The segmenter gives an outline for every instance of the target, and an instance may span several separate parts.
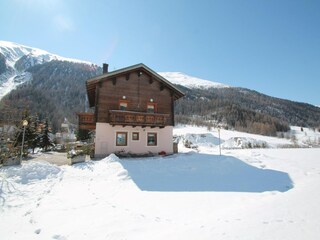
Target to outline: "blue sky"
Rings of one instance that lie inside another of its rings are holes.
[[[180,71],[192,76],[236,86],[249,88],[276,97],[320,105],[320,0],[302,0],[213,0],[209,1],[183,0],[112,0],[0,0],[0,27],[1,39],[39,48],[67,57],[90,61],[99,65],[106,61],[112,70],[142,62],[156,71]]]

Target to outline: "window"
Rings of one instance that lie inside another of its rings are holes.
[[[127,146],[127,132],[117,132],[116,135],[116,146]]]
[[[156,113],[157,111],[157,104],[155,103],[148,103],[147,106],[147,112],[150,113]]]
[[[147,146],[156,146],[157,144],[157,133],[147,133]]]
[[[132,140],[135,141],[139,141],[139,132],[133,132],[132,135]]]
[[[125,111],[127,109],[128,103],[127,101],[121,100],[119,102],[119,110],[121,110]]]

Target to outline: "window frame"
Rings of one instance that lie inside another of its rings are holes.
[[[147,142],[147,146],[149,147],[158,146],[158,133],[156,132],[147,132],[147,139],[146,137]],[[150,144],[149,141],[149,134],[153,134],[155,137],[155,142],[154,140],[155,143],[154,144]]]
[[[117,131],[116,133],[116,137],[115,141],[116,139],[115,143],[116,141],[116,146],[122,146],[120,147],[128,146],[128,132],[121,131]],[[125,136],[125,143],[123,144],[119,144],[118,139],[118,135],[120,134],[124,134]]]
[[[147,105],[146,110],[147,108],[147,113],[157,113],[157,103],[152,102],[148,102]],[[149,112],[148,109],[149,106],[153,106],[153,110],[155,110],[153,112]]]
[[[126,100],[119,100],[119,104],[118,108],[119,106],[119,110],[126,111],[128,108],[128,101]],[[126,105],[125,109],[121,109],[121,104],[125,104]]]
[[[140,141],[140,132],[135,132],[137,131],[133,132],[132,132],[131,136],[132,134],[131,139],[133,141]],[[137,139],[134,139],[134,135],[137,135]]]

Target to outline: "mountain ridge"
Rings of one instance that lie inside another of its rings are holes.
[[[27,69],[34,66],[55,60],[62,61],[87,64],[92,66],[92,63],[75,59],[62,57],[56,54],[50,53],[44,50],[37,48],[31,47],[16,43],[7,41],[0,41],[0,100],[7,94],[21,84],[25,83],[32,80],[32,76],[26,72]]]
[[[65,61],[66,58],[56,59],[51,56],[43,57],[44,50],[34,50],[40,54],[23,55],[21,48],[14,49],[21,55],[10,58],[10,51],[6,48],[5,56],[0,44],[0,112],[10,112],[7,116],[13,116],[17,120],[22,109],[26,108],[42,117],[46,116],[52,118],[54,130],[58,130],[61,123],[66,118],[73,123],[77,122],[76,112],[80,112],[86,110],[86,96],[85,81],[89,78],[102,74],[102,68],[94,64],[83,61]],[[320,127],[319,121],[320,117],[320,108],[312,105],[273,97],[249,89],[232,87],[224,84],[201,79],[178,72],[160,72],[159,74],[186,92],[186,96],[175,103],[176,122],[189,123],[214,124],[223,123],[228,127],[244,131],[260,132],[264,134],[273,134],[277,131],[285,131],[287,124],[314,127]],[[5,114],[1,114],[0,121],[4,121]],[[48,103],[41,103],[41,97]],[[9,57],[10,64],[6,63]]]
[[[214,88],[226,88],[230,87],[230,86],[217,82],[210,81],[187,75],[187,74],[180,72],[159,72],[158,74],[170,81],[171,83],[179,85],[183,85],[184,87],[193,88],[199,88],[203,89]]]
[[[0,39],[0,53],[1,53],[8,58],[7,61],[9,60],[9,63],[14,63],[20,58],[25,55],[32,55],[36,57],[42,57],[42,62],[47,62],[52,60],[56,60],[72,62],[80,63],[93,64],[92,62],[82,60],[64,57],[61,56],[57,54],[51,53],[45,50],[34,47],[32,47],[17,43],[8,41],[1,41]],[[10,52],[12,54],[7,54]]]

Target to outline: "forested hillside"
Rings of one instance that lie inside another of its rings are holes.
[[[186,97],[180,100],[176,104],[176,121],[186,123],[190,123],[210,125],[214,124],[223,123],[226,127],[233,128],[237,130],[268,135],[275,135],[277,131],[287,131],[290,125],[294,125],[306,127],[320,128],[320,108],[313,106],[309,104],[294,102],[287,100],[275,98],[247,89],[239,88],[213,88],[205,90],[201,89],[188,89],[180,86],[186,93]]]
[[[61,124],[66,117],[71,123],[77,123],[77,119],[76,112],[80,112],[85,110],[86,98],[85,81],[89,78],[101,74],[101,68],[95,65],[91,65],[80,63],[76,63],[64,61],[52,61],[47,63],[36,65],[26,70],[32,74],[32,79],[26,83],[23,84],[6,96],[1,100],[0,109],[1,112],[14,119],[19,119],[20,116],[24,109],[28,109],[33,115],[37,114],[41,120],[47,116],[50,121],[54,131],[59,130]],[[7,117],[3,115],[2,118]]]
[[[176,123],[185,123],[210,126],[219,125],[228,128],[254,133],[266,135],[275,135],[280,131],[287,131],[290,125],[295,125],[305,127],[320,128],[320,108],[308,104],[295,102],[271,97],[248,89],[228,87],[224,88],[189,88],[179,85],[177,86],[186,93],[185,97],[176,102],[175,107],[176,119]],[[52,126],[54,132],[59,130],[61,124],[66,117],[70,122],[77,124],[77,118],[76,113],[85,111],[86,103],[86,96],[85,81],[89,78],[101,74],[101,68],[93,64],[79,63],[64,61],[53,61],[28,67],[23,75],[25,82],[12,91],[1,100],[0,105],[1,116],[0,121],[16,120],[20,120],[22,112],[28,108],[31,115],[38,115],[39,119],[43,119],[47,116]],[[22,68],[27,67],[24,63],[29,61],[17,61],[17,68]],[[15,81],[20,80],[16,77]]]

